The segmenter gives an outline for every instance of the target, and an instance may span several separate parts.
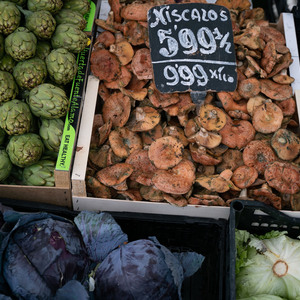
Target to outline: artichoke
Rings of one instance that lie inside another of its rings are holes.
[[[0,71],[0,104],[4,102],[6,102],[15,98],[18,94],[19,90],[14,78],[13,79],[13,75],[8,72],[4,71]]]
[[[55,166],[55,162],[51,160],[41,160],[36,163],[30,166],[24,168],[23,173],[23,180],[26,185],[37,186],[55,186],[54,174]]]
[[[41,124],[40,128],[39,133],[46,148],[47,149],[53,151],[58,152],[60,147],[61,142],[64,128],[64,122],[60,119],[45,119],[41,118]]]
[[[43,60],[47,59],[46,58],[50,53],[52,49],[51,44],[47,41],[38,41],[37,43],[36,50],[36,54],[35,56]]]
[[[53,17],[55,17],[56,23],[57,25],[62,24],[72,24],[76,26],[81,30],[84,30],[86,26],[87,22],[84,18],[82,14],[74,10],[70,9],[62,9]]]
[[[42,11],[37,11],[30,14],[26,17],[26,27],[32,32],[40,39],[44,40],[45,39],[50,39],[55,30],[56,26],[56,21],[50,12],[45,10],[40,10]]]
[[[14,32],[7,36],[5,40],[5,52],[11,56],[14,60],[19,61],[25,60],[30,58],[34,56],[36,51],[36,49],[37,39],[35,35],[26,28],[24,27],[18,27]]]
[[[27,3],[25,2],[28,0],[8,0],[8,1],[16,4],[17,5],[22,6]]]
[[[47,68],[45,63],[42,59],[35,57],[24,61],[18,62],[13,71],[13,75],[18,85],[21,89],[27,89],[29,90],[33,88],[38,85],[43,83],[47,76]]]
[[[6,150],[12,163],[17,166],[23,168],[29,166],[38,162],[43,154],[44,148],[43,142],[38,134],[30,133],[26,133],[24,134],[11,136],[7,146]]]
[[[63,1],[61,0],[28,0],[27,2],[27,6],[30,11],[35,11],[46,10],[50,12],[55,14],[56,13],[61,9],[63,5]]]
[[[14,3],[7,1],[0,1],[0,33],[2,33],[5,35],[9,35],[19,27],[21,19],[21,14],[17,7]]]
[[[25,102],[15,99],[3,104],[0,108],[0,124],[1,128],[5,130],[8,135],[20,135],[29,132],[33,120],[32,114],[29,107]]]
[[[77,72],[78,68],[77,62],[74,54],[63,48],[59,48],[51,51],[49,55],[46,58],[46,64],[50,79],[54,81],[55,83],[64,85],[72,81]]]
[[[6,133],[5,130],[0,127],[0,145],[3,145],[5,141],[6,137]]]
[[[56,28],[51,40],[52,46],[55,49],[60,48],[64,48],[73,53],[78,53],[80,52],[87,47],[90,41],[86,34],[76,26],[72,24],[59,24]]]
[[[90,4],[89,0],[64,0],[63,8],[70,9],[71,9],[78,12],[83,15],[89,12],[90,10]]]
[[[69,104],[69,100],[64,90],[54,85],[48,83],[44,83],[32,89],[29,94],[28,103],[33,114],[38,117],[42,117],[46,119],[54,119],[59,118],[65,116],[68,110]]]
[[[4,181],[10,174],[12,169],[12,164],[8,155],[6,151],[2,149],[1,151],[0,149],[0,182]]]
[[[4,38],[2,34],[0,34],[0,59],[3,58],[4,54],[5,54],[4,47]]]
[[[13,68],[14,68],[17,62],[10,56],[8,54],[4,54],[4,55],[0,60],[0,69],[1,71],[5,71],[11,73],[13,72]]]

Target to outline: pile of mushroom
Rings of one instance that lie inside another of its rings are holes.
[[[218,0],[216,4],[227,6],[231,13],[237,64],[238,82],[235,92],[207,92],[204,104],[198,107],[192,102],[190,93],[161,94],[154,86],[147,29],[147,12],[152,6],[176,2],[171,0],[138,1],[127,4],[118,0],[109,0],[111,10],[106,20],[95,20],[103,30],[96,38],[90,60],[92,73],[100,79],[99,96],[95,114],[86,180],[88,196],[111,199],[129,199],[136,201],[168,202],[176,206],[195,205],[217,205],[228,206],[230,201],[246,189],[250,198],[267,203],[279,209],[300,209],[300,182],[299,167],[300,139],[296,132],[298,125],[295,116],[296,104],[291,86],[294,79],[287,75],[287,70],[292,61],[291,54],[285,43],[284,35],[265,20],[263,10],[259,8],[251,9],[249,0]],[[201,1],[175,1],[180,2],[206,2]]]

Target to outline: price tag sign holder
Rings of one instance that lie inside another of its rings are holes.
[[[175,4],[156,6],[152,8],[148,11],[148,26],[151,57],[156,88],[162,93],[166,93],[200,91],[235,91],[237,83],[236,60],[233,39],[232,25],[229,11],[226,7],[214,4],[192,3],[188,4]]]

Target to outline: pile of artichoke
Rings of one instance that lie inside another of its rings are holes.
[[[88,46],[90,41],[84,31],[86,20],[84,16],[90,9],[90,0],[16,0],[0,1],[0,184],[18,184],[48,186],[55,186],[54,171],[64,127],[64,120],[69,108],[69,93],[71,84],[78,69],[76,55]]]

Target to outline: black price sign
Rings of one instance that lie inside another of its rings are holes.
[[[148,24],[150,45],[154,76],[154,80],[157,88],[160,92],[165,93],[192,91],[235,91],[237,82],[236,62],[233,39],[232,25],[229,10],[223,6],[211,4],[194,3],[192,4],[175,4],[156,6],[152,8],[148,11]]]

